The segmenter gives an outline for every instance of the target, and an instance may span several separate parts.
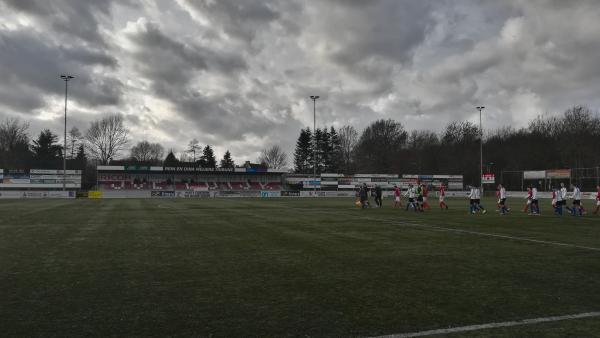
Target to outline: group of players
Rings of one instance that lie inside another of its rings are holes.
[[[554,188],[552,192],[552,207],[556,215],[562,216],[564,207],[574,216],[583,216],[586,212],[582,202],[582,195],[580,187],[576,184],[571,185],[572,192],[569,197],[565,184],[561,183],[560,187]],[[431,207],[428,202],[428,195],[433,186],[424,184],[417,182],[417,185],[410,184],[405,192],[402,192],[401,188],[394,184],[394,208],[402,208],[402,196],[408,197],[408,201],[405,207],[406,212],[411,209],[417,212],[424,212]],[[531,184],[527,190],[526,203],[524,204],[523,211],[535,216],[540,215],[541,211],[539,204],[537,187]],[[474,214],[479,212],[485,214],[487,211],[481,203],[481,190],[476,186],[471,186],[468,194],[469,202],[469,213]],[[501,215],[505,215],[509,213],[511,209],[507,206],[507,193],[505,187],[500,183],[497,188],[496,195],[498,199],[497,204],[497,210]],[[370,208],[369,197],[369,189],[365,182],[360,188],[357,193],[358,201],[355,203],[363,208]],[[441,184],[438,191],[439,204],[440,210],[448,210],[448,206],[445,202],[446,190],[446,186]],[[377,207],[382,207],[382,190],[380,186],[376,185],[372,191]],[[592,214],[597,214],[600,210],[600,185],[597,186],[596,201],[596,206]],[[568,199],[572,199],[572,207],[567,206]]]

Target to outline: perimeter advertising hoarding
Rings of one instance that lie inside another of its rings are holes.
[[[262,198],[266,198],[281,197],[281,192],[279,191],[261,191],[260,193],[260,197]]]
[[[0,191],[0,199],[19,199],[23,198],[26,199],[43,199],[66,198],[75,198],[77,194],[73,191]]]
[[[546,171],[542,170],[543,171],[524,171],[523,174],[523,178],[527,180],[530,179],[545,179],[546,177]]]
[[[546,170],[546,177],[550,179],[570,179],[571,175],[571,170],[569,169],[556,169],[552,170]]]

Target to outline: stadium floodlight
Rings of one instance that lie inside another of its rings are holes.
[[[63,191],[66,191],[66,164],[67,142],[67,101],[68,87],[68,83],[72,78],[73,80],[74,76],[68,75],[60,75],[60,77],[64,82],[65,80],[65,100],[64,111],[65,109],[64,118],[64,138],[63,161]]]
[[[479,111],[480,119],[480,170],[480,190],[483,195],[483,140],[482,119],[482,110],[486,107],[482,106],[478,106],[475,108]]]
[[[313,182],[314,194],[316,197],[316,170],[317,166],[316,151],[317,142],[316,137],[316,100],[320,98],[319,97],[318,95],[311,95],[310,97],[313,101],[313,123],[314,121],[313,128]]]

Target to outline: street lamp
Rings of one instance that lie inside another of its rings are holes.
[[[313,181],[314,194],[316,197],[316,170],[317,166],[316,149],[317,145],[316,134],[316,100],[319,99],[319,96],[311,95],[310,97],[313,101],[313,123],[314,121],[313,128]]]
[[[74,76],[68,75],[60,75],[60,77],[64,82],[65,80],[65,103],[64,107],[65,111],[64,118],[64,138],[63,161],[63,191],[66,191],[66,163],[67,141],[67,101],[68,87],[68,83],[72,78],[73,80]]]
[[[483,194],[483,140],[482,119],[482,110],[486,107],[482,106],[479,106],[475,108],[479,111],[480,119],[480,189]]]

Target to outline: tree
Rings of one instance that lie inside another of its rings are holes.
[[[346,125],[339,129],[339,143],[341,166],[346,173],[352,172],[352,165],[353,153],[356,145],[358,141],[358,133],[354,127],[349,125]]]
[[[339,137],[334,127],[332,126],[329,132],[329,141],[327,150],[328,154],[328,161],[326,164],[326,170],[333,173],[337,173],[341,169],[340,167],[342,162],[341,155],[341,146]]]
[[[163,166],[166,167],[176,167],[179,165],[179,161],[174,154],[173,150],[171,149],[165,159],[163,163]]]
[[[32,148],[34,155],[34,157],[40,166],[45,167],[51,167],[56,164],[56,160],[62,158],[62,153],[63,147],[57,143],[58,136],[52,133],[49,129],[44,129],[46,130],[41,131],[37,139],[33,141]]]
[[[138,144],[131,148],[131,157],[137,161],[141,162],[158,163],[160,162],[164,155],[164,148],[158,143],[150,143],[147,141],[142,141],[137,143]]]
[[[296,173],[309,173],[309,169],[311,168],[312,144],[312,134],[310,128],[301,129],[299,137],[296,143],[296,146],[294,154],[294,165]]]
[[[0,167],[5,168],[28,168],[32,159],[32,154],[29,145],[29,138],[27,132],[29,125],[26,123],[22,123],[17,119],[5,119],[0,125]]]
[[[405,145],[407,137],[407,133],[403,128],[402,124],[391,119],[383,120],[383,119],[374,122],[364,130],[355,148],[355,156],[357,169],[366,172],[395,173],[399,171],[398,162],[400,151]]]
[[[263,149],[259,157],[258,162],[264,165],[268,168],[273,169],[284,169],[287,165],[287,154],[282,150],[280,146],[274,144],[273,146]]]
[[[231,157],[229,150],[227,150],[224,155],[223,159],[220,162],[220,167],[223,168],[234,168],[235,166],[234,162]]]
[[[124,127],[123,118],[121,114],[115,114],[113,115],[109,115],[98,120],[92,122],[86,133],[87,148],[90,154],[102,164],[107,164],[117,156],[121,150],[123,150],[128,142],[128,130]]]
[[[319,155],[319,168],[318,172],[329,172],[331,165],[331,153],[332,151],[330,141],[330,135],[326,127],[321,131],[319,142],[318,156]]]
[[[210,146],[211,145],[206,145],[203,150],[203,153],[200,159],[201,165],[202,167],[209,168],[216,168],[216,161],[213,150]]]
[[[196,155],[197,151],[201,149],[201,148],[197,139],[193,138],[188,144],[188,148],[187,151],[188,153],[192,153],[192,161],[195,162],[196,162]]]
[[[72,159],[74,158],[76,150],[78,149],[80,144],[82,140],[82,135],[78,128],[76,127],[72,127],[69,131],[67,137],[67,155]]]

